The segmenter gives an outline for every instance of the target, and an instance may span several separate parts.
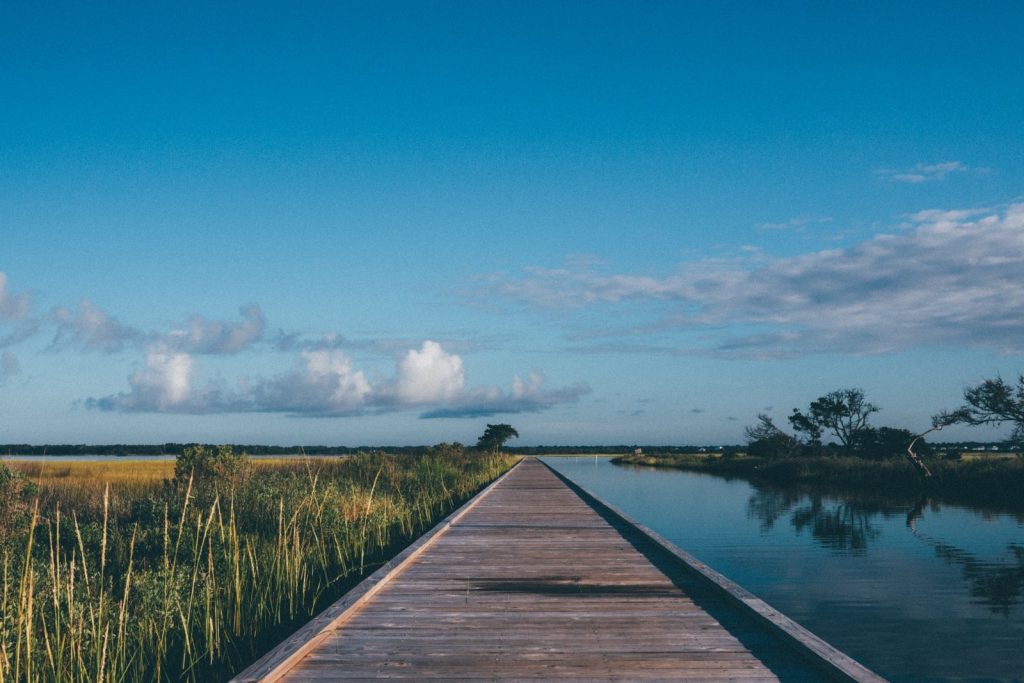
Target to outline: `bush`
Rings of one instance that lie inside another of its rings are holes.
[[[0,540],[11,538],[13,530],[23,529],[31,513],[31,500],[36,495],[37,489],[36,484],[19,472],[12,470],[0,462]]]
[[[195,486],[212,484],[233,490],[247,478],[251,468],[248,456],[244,453],[236,454],[231,445],[223,445],[215,447],[196,444],[185,448],[181,455],[177,456],[175,466],[175,480],[180,484],[187,483],[191,477]]]
[[[901,459],[906,457],[908,445],[917,437],[913,433],[905,429],[885,427],[875,428],[867,427],[857,434],[851,445],[852,452],[857,456],[872,460]],[[933,455],[931,450],[923,438],[918,440],[914,450],[921,456],[926,457]]]

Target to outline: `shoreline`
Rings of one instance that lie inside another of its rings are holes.
[[[823,457],[768,460],[752,456],[721,457],[717,456],[685,456],[629,455],[611,459],[612,464],[623,466],[666,468],[706,474],[728,479],[739,478],[756,485],[799,490],[803,492],[835,495],[880,494],[904,496],[911,500],[926,498],[950,504],[1019,515],[1024,514],[1024,458],[981,460],[940,460],[927,462],[934,475],[929,479],[922,478],[909,462],[902,460],[878,461],[852,457]]]

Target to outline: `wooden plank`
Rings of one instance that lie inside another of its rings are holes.
[[[871,683],[884,683],[885,679],[828,643],[734,582],[650,529],[549,467],[552,472],[593,504],[598,505],[635,529],[677,559],[684,566],[706,580],[710,586],[719,590],[736,604],[783,636],[795,647],[806,652],[808,658],[837,680]]]
[[[802,643],[818,644],[797,631],[766,627],[764,615],[743,600],[747,595],[722,590],[723,583],[705,580],[717,590],[696,589],[650,558],[647,549],[656,547],[676,564],[689,556],[671,553],[656,537],[628,524],[581,489],[576,491],[542,463],[527,459],[404,554],[399,566],[357,588],[357,596],[342,599],[234,681],[279,680],[289,683],[397,678],[411,680],[585,679],[590,680],[824,680],[836,677],[817,660],[830,657],[844,663],[829,646],[789,648],[794,631]],[[737,599],[746,615],[740,624]]]
[[[374,595],[410,562],[428,547],[516,469],[523,461],[519,462],[504,475],[488,486],[457,510],[452,513],[430,531],[419,538],[401,553],[385,564],[290,637],[231,679],[230,683],[274,683],[308,652],[312,650],[332,629],[342,623]]]

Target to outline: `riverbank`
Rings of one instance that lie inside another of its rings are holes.
[[[851,457],[794,458],[770,460],[752,456],[673,455],[630,455],[611,459],[617,465],[671,468],[704,473],[727,478],[740,478],[755,484],[816,489],[825,492],[863,492],[925,496],[981,508],[994,508],[1024,513],[1024,458],[982,458],[967,460],[939,460],[927,462],[934,476],[927,479],[920,476],[911,464],[902,460],[877,461]]]

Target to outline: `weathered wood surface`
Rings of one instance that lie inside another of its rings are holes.
[[[600,503],[585,500],[540,462],[526,460],[455,516],[397,568],[376,579],[369,590],[296,639],[280,653],[271,653],[235,680],[342,681],[376,678],[467,680],[574,679],[606,680],[808,681],[841,679],[880,680],[865,669],[826,672],[829,656],[846,657],[828,648],[818,656],[801,656],[778,628],[766,627],[763,618],[740,605],[749,594],[730,595],[685,564],[686,557],[674,555]],[[803,655],[814,652],[820,641],[814,639]]]

